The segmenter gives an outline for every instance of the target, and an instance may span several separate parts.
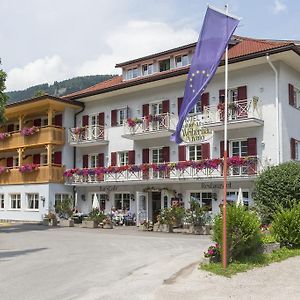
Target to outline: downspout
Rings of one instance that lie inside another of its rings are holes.
[[[280,113],[279,94],[279,81],[278,72],[277,70],[271,61],[270,60],[269,55],[267,52],[266,57],[267,61],[270,66],[274,72],[275,74],[275,93],[276,111],[276,117],[277,129],[276,127],[277,143],[278,152],[277,161],[279,165],[281,162],[281,156],[282,150],[281,152],[280,137],[280,123],[281,125],[280,118]]]

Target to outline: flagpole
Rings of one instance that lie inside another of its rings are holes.
[[[225,55],[225,96],[224,103],[225,107],[224,112],[225,116],[224,117],[224,157],[223,178],[224,179],[223,186],[224,186],[223,190],[224,192],[223,199],[223,253],[222,257],[223,261],[223,268],[226,269],[227,265],[227,239],[226,216],[227,194],[227,155],[228,157],[227,150],[228,152],[227,145],[227,136],[228,102],[228,92],[227,94],[228,86],[228,45],[226,46]],[[228,4],[225,5],[225,11],[227,15],[228,13]]]

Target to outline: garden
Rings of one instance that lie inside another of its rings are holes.
[[[252,209],[248,210],[242,206],[232,205],[228,205],[226,212],[227,224],[227,266],[225,269],[221,263],[222,259],[223,247],[222,243],[223,237],[223,211],[213,219],[213,228],[212,239],[214,244],[210,246],[204,254],[204,259],[200,266],[201,269],[220,275],[229,277],[239,272],[243,272],[258,267],[265,266],[273,262],[278,262],[293,256],[300,255],[300,164],[294,162],[290,162],[276,166],[270,167],[260,174],[255,182],[254,195],[254,201],[255,205]]]

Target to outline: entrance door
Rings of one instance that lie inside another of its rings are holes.
[[[159,215],[161,208],[161,192],[152,192],[152,222],[155,223],[157,222],[157,216]]]
[[[141,192],[137,192],[137,226],[139,226],[144,220],[148,221],[148,193]]]

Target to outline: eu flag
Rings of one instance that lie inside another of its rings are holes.
[[[171,140],[175,141],[178,144],[182,142],[180,134],[185,118],[200,98],[211,79],[214,75],[218,67],[223,54],[230,39],[239,22],[239,20],[231,16],[225,14],[208,6],[207,10],[199,37],[192,60],[185,87],[184,97],[179,116],[176,132],[172,135]]]

